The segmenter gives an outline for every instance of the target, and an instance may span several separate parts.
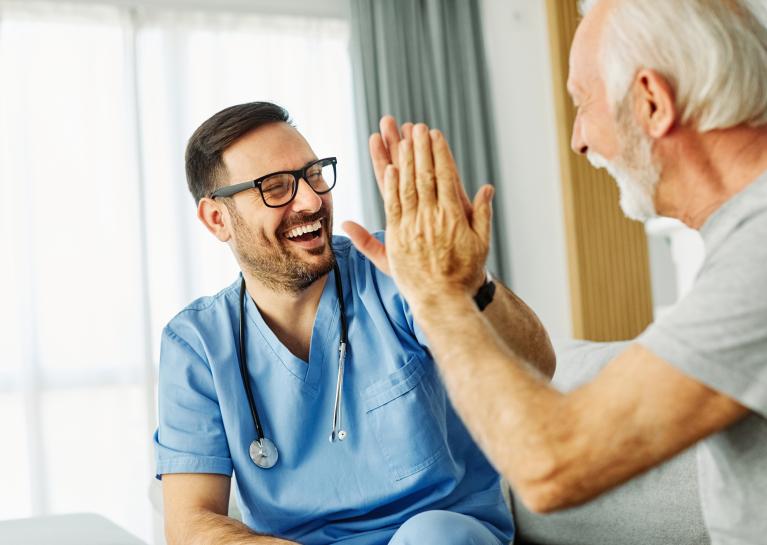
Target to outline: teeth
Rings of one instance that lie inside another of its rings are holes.
[[[286,232],[285,235],[288,238],[294,238],[306,233],[318,231],[321,227],[321,219],[311,224],[308,224],[296,227]]]

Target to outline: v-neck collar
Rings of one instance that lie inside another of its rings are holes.
[[[255,326],[254,332],[246,335],[246,341],[250,346],[254,342],[262,341],[268,349],[257,351],[249,350],[248,353],[259,353],[273,356],[279,362],[293,375],[311,388],[316,390],[329,355],[338,353],[337,343],[340,338],[339,305],[335,282],[334,271],[329,271],[319,302],[312,330],[308,362],[294,355],[276,336],[264,319],[252,298],[247,293],[245,310],[249,323]]]

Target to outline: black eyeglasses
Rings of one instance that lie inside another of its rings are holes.
[[[265,205],[274,208],[285,206],[291,202],[297,194],[299,179],[305,180],[315,193],[320,195],[330,192],[336,184],[336,169],[337,161],[336,157],[330,157],[311,162],[299,170],[274,172],[250,181],[223,187],[218,189],[211,193],[211,198],[222,197],[230,197],[240,192],[254,188],[258,188]]]

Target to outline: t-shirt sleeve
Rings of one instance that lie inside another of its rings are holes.
[[[692,290],[672,309],[653,324],[637,339],[639,343],[661,358],[695,379],[728,396],[761,415],[767,416],[767,289],[767,243],[762,239],[767,227],[767,215],[762,216],[755,225],[741,225],[704,265]]]
[[[160,359],[158,407],[158,427],[154,437],[156,460],[156,473],[159,479],[165,473],[210,473],[232,475],[233,468],[211,370],[205,360],[183,339],[168,326],[163,332]]]

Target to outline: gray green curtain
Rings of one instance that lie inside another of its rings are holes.
[[[351,17],[351,54],[354,73],[355,95],[359,137],[364,140],[377,129],[381,115],[392,114],[400,121],[424,122],[444,132],[452,148],[464,183],[471,199],[482,184],[492,182],[495,186],[493,244],[488,262],[489,269],[508,282],[502,251],[502,190],[499,183],[492,110],[483,44],[479,0],[349,0]],[[360,162],[367,228],[378,229],[384,226],[384,216],[365,142],[362,142]]]

